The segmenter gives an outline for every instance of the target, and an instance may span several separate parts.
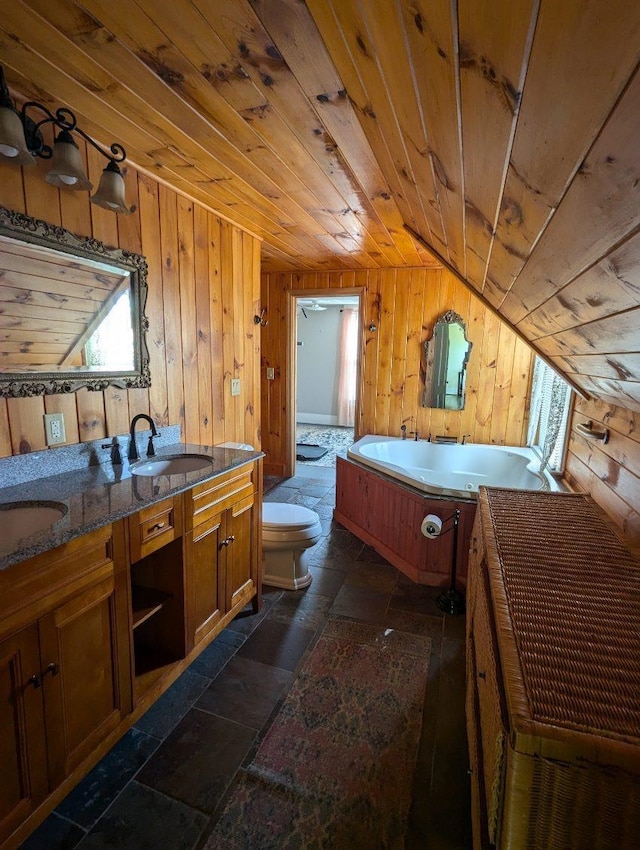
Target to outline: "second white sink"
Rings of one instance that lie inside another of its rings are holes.
[[[212,459],[206,455],[188,454],[181,454],[138,461],[130,467],[131,474],[152,477],[193,472],[204,470],[212,466]]]

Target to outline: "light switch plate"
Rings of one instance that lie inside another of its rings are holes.
[[[44,414],[46,437],[47,446],[61,444],[66,442],[66,435],[64,421],[64,417],[62,413]]]
[[[274,380],[275,378],[275,371],[274,367],[267,367],[266,372],[267,381],[268,380]]]
[[[231,378],[231,395],[236,396],[240,395],[240,378]]]

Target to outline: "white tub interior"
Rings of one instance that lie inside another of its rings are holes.
[[[440,444],[423,441],[403,440],[399,438],[369,435],[362,438],[348,450],[348,457],[409,484],[424,492],[460,498],[475,498],[481,485],[535,490],[546,489],[559,489],[553,480],[539,473],[539,460],[529,448],[466,444]]]

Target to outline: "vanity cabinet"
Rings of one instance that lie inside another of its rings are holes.
[[[186,527],[185,554],[189,639],[195,646],[219,626],[222,616],[239,609],[253,598],[256,609],[259,604],[260,593],[259,568],[261,561],[260,523],[261,517],[261,463],[232,470],[212,480],[196,486],[186,495],[185,522]]]
[[[116,559],[124,554],[124,536],[120,527],[110,525],[27,563],[29,569],[17,567],[10,587],[6,570],[0,576],[2,635],[0,642],[0,760],[3,766],[0,781],[0,842],[4,839],[118,727],[131,706],[126,642],[118,638],[126,612],[125,575],[117,568]],[[20,588],[31,591],[31,596],[23,596],[20,605]]]
[[[640,565],[612,528],[609,520],[587,495],[481,488],[471,546],[467,600],[467,723],[471,773],[474,848],[545,850],[630,850],[637,847],[640,826]]]
[[[0,848],[14,850],[66,794],[185,669],[250,600],[258,611],[261,586],[261,518],[262,462],[260,458],[227,471],[31,559],[0,571]]]

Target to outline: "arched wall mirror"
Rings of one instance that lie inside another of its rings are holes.
[[[466,374],[466,369],[472,346],[466,337],[465,325],[461,317],[453,311],[448,311],[436,322],[432,338],[424,342],[425,366],[425,386],[422,403],[423,407],[454,410],[464,409]]]
[[[110,385],[129,388],[150,386],[149,357],[146,342],[148,323],[144,313],[147,291],[147,265],[144,256],[106,246],[95,239],[76,236],[67,230],[0,207],[0,397],[21,397],[72,392],[82,387],[100,391]]]

